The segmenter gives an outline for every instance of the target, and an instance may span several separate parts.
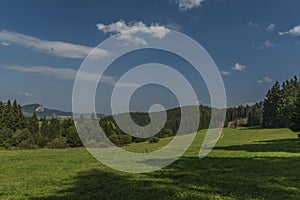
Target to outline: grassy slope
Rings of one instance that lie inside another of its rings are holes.
[[[197,156],[205,131],[200,132],[193,144],[183,157],[168,167],[156,172],[145,174],[128,174],[109,169],[98,162],[84,149],[49,150],[7,151],[0,151],[0,199],[89,199],[300,199],[300,144],[295,134],[286,129],[263,130],[259,129],[245,129],[239,130],[225,129],[223,139],[219,141],[217,146],[205,159],[198,159]],[[131,151],[140,152],[151,151],[169,143],[170,137],[162,140],[157,144],[133,144],[124,148]]]

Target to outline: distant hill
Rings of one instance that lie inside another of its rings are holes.
[[[22,106],[22,110],[25,116],[27,117],[32,116],[35,111],[37,115],[40,119],[41,118],[45,116],[46,118],[59,117],[65,118],[72,117],[72,112],[68,112],[52,109],[45,108],[43,105],[39,104],[35,103],[37,104],[31,104]],[[97,114],[97,117],[100,118],[104,117],[104,114]]]

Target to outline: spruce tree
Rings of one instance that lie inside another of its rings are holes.
[[[281,89],[278,81],[276,81],[276,82],[272,88],[268,92],[266,96],[266,98],[264,102],[263,121],[262,123],[263,127],[268,128],[273,128],[280,127],[280,114],[279,101],[282,95],[281,93]]]
[[[35,138],[39,132],[39,124],[38,119],[35,112],[34,113],[33,115],[29,120],[28,128],[29,130],[33,135]]]
[[[18,127],[17,125],[18,129],[22,130],[20,129],[25,129],[26,127],[26,120],[24,115],[22,111],[22,109],[20,105],[18,105]]]
[[[298,94],[298,95],[295,108],[292,118],[292,122],[290,127],[292,131],[293,130],[295,132],[300,132],[300,94]]]

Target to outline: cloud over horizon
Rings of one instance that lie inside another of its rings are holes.
[[[266,83],[271,83],[273,81],[272,78],[268,77],[270,76],[265,76],[264,78],[257,80],[257,83],[261,83],[259,84]]]
[[[79,59],[85,58],[93,49],[93,56],[97,57],[97,58],[101,57],[105,57],[110,55],[110,53],[105,50],[97,48],[94,49],[94,48],[82,45],[69,43],[60,41],[49,41],[40,39],[35,37],[22,34],[14,32],[2,30],[1,32],[0,30],[0,40],[3,41],[1,44],[7,44],[12,43],[36,50],[37,51],[57,56],[61,57],[70,58],[81,58]]]
[[[120,87],[135,87],[138,85],[134,83],[123,83],[117,82],[116,77],[103,75],[100,74],[81,71],[78,73],[79,71],[75,69],[65,68],[59,68],[48,66],[2,66],[1,68],[3,69],[16,71],[28,73],[41,75],[62,80],[73,81],[77,78],[83,81],[88,81],[97,82],[101,75],[101,78],[102,82],[106,83],[113,86]]]

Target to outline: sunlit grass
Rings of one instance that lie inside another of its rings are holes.
[[[155,172],[143,174],[129,174],[110,169],[97,161],[83,148],[76,149],[54,150],[47,149],[14,151],[0,151],[0,199],[137,199],[300,199],[300,144],[296,134],[287,129],[224,129],[224,135],[210,155],[202,160],[197,157],[206,131],[199,132],[192,145],[182,158],[166,168]],[[172,138],[166,138],[155,144],[146,143],[132,144],[123,148],[135,152],[154,151],[169,143]]]

